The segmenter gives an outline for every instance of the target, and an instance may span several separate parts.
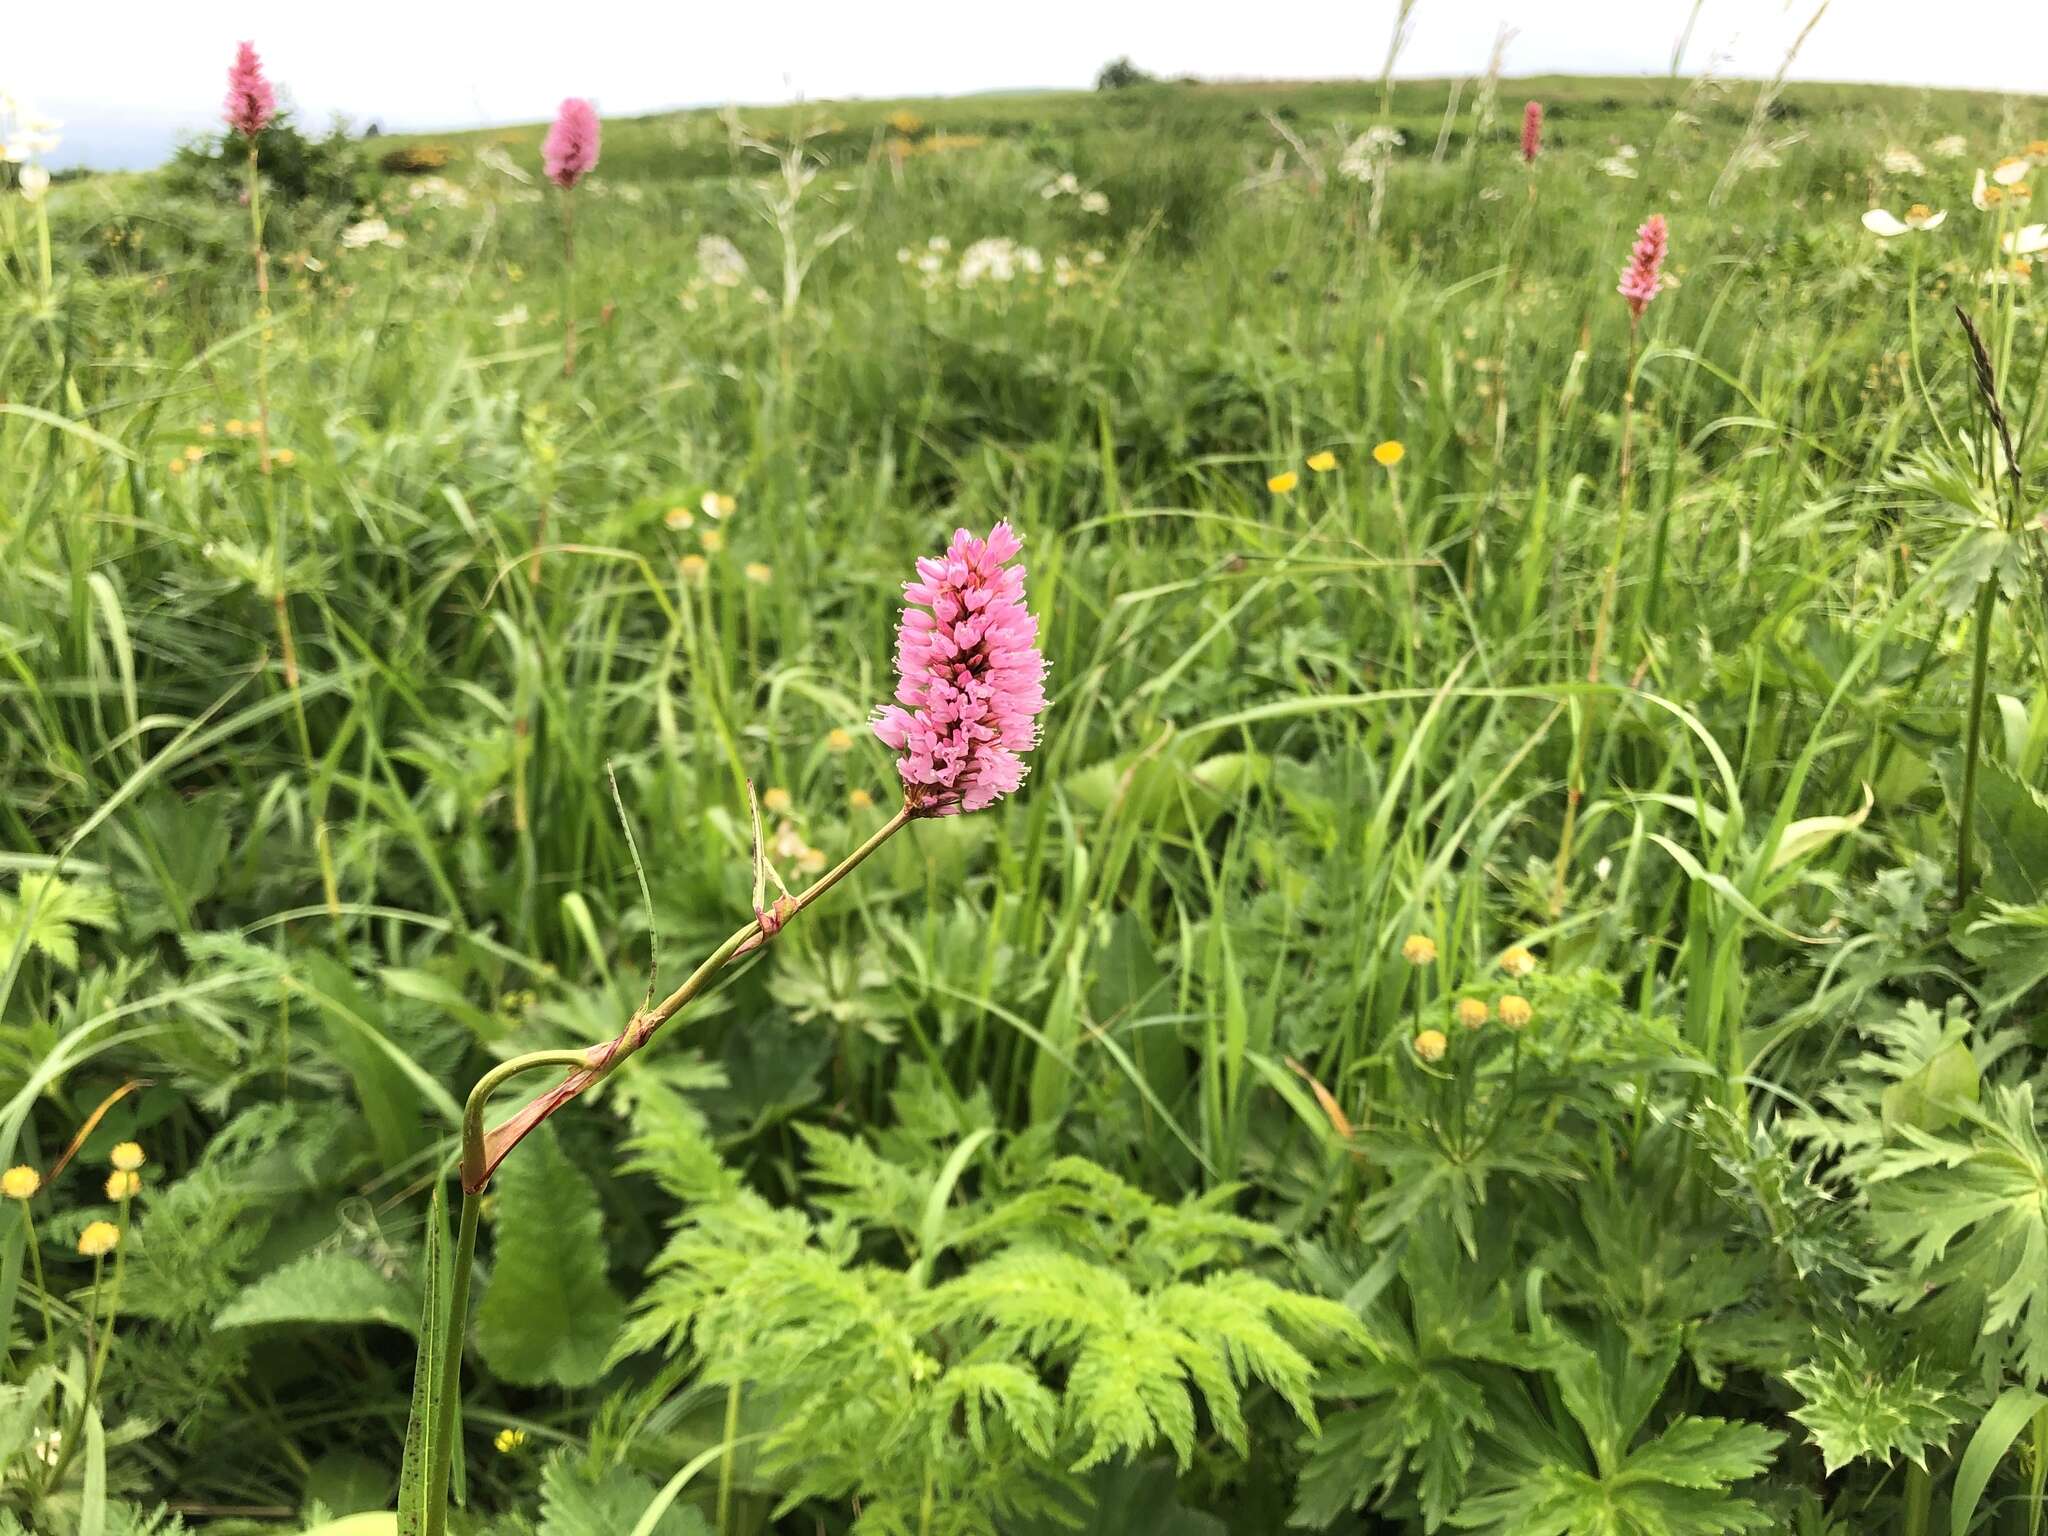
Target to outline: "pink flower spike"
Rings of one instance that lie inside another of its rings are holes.
[[[1521,154],[1525,163],[1533,163],[1541,151],[1542,131],[1544,109],[1539,101],[1531,100],[1526,103],[1523,115],[1521,137]]]
[[[1668,232],[1665,218],[1660,214],[1652,214],[1639,228],[1629,264],[1624,268],[1617,290],[1627,302],[1633,319],[1638,321],[1663,285],[1661,271],[1668,244]]]
[[[565,190],[571,188],[598,163],[600,143],[600,122],[595,108],[588,100],[572,97],[564,100],[542,146],[544,173]]]
[[[229,87],[224,104],[224,120],[230,129],[252,139],[266,127],[276,114],[275,92],[263,73],[262,62],[249,41],[239,43],[235,60],[228,73]]]
[[[907,601],[897,633],[898,703],[879,710],[872,725],[880,741],[902,754],[897,765],[912,815],[941,816],[982,809],[1020,786],[1026,770],[1020,756],[1038,743],[1037,717],[1047,705],[1043,687],[1046,665],[1038,646],[1038,624],[1024,604],[1024,566],[1011,564],[1022,544],[1007,522],[997,522],[985,541],[960,528],[943,555],[916,561],[917,579],[904,585]]]

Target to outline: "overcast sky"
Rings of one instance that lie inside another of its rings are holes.
[[[1276,78],[1377,77],[1396,0],[653,0],[351,0],[344,6],[264,0],[20,0],[0,36],[0,85],[65,121],[66,146],[53,163],[149,163],[173,133],[213,122],[235,41],[251,37],[288,98],[315,124],[338,112],[390,128],[432,128],[543,118],[565,94],[589,95],[608,113],[627,114],[687,105],[1088,86],[1102,62],[1124,53],[1153,73]],[[1834,0],[1793,68],[1795,78],[1884,81],[2048,93],[2048,2],[2026,0]],[[1437,76],[1482,72],[1498,25],[1514,27],[1507,73],[1663,73],[1695,0],[1420,0],[1401,73]],[[1772,74],[1819,0],[1705,0],[1686,65],[1751,76]]]

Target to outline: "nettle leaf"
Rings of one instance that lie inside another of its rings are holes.
[[[51,962],[67,970],[75,970],[79,960],[76,929],[82,925],[105,930],[115,926],[116,912],[113,895],[103,887],[70,883],[46,873],[23,873],[14,897],[0,894],[0,966],[19,944],[42,952]]]
[[[1928,1450],[1941,1450],[1964,1405],[1950,1377],[1938,1376],[1920,1359],[1877,1366],[1856,1339],[1844,1338],[1831,1359],[1810,1363],[1785,1372],[1785,1379],[1805,1402],[1791,1416],[1807,1427],[1811,1441],[1821,1452],[1829,1476],[1854,1460],[1870,1459],[1889,1467],[1898,1454],[1925,1469]]]
[[[622,1536],[633,1531],[659,1492],[651,1480],[618,1465],[596,1472],[581,1465],[565,1451],[552,1455],[543,1470],[540,1536]],[[652,1536],[709,1536],[710,1528],[702,1513],[689,1505],[671,1504],[652,1527]]]
[[[2048,903],[2048,799],[1994,759],[1982,763],[1973,808],[1973,827],[1987,859],[1987,889],[1992,896],[2012,904]]]
[[[544,1126],[507,1159],[495,1177],[497,1220],[492,1273],[477,1315],[476,1344],[488,1367],[503,1380],[523,1386],[585,1387],[598,1379],[625,1318],[624,1303],[608,1279],[608,1254],[596,1191],[563,1152],[551,1128]]]
[[[420,1315],[421,1297],[417,1286],[362,1257],[340,1252],[316,1252],[301,1257],[249,1285],[213,1319],[216,1330],[279,1324],[343,1325],[373,1323],[413,1331]]]

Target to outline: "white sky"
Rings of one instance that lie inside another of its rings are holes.
[[[67,146],[54,163],[153,160],[171,130],[204,128],[214,120],[235,41],[254,39],[274,79],[313,126],[336,112],[391,128],[429,128],[545,118],[565,94],[590,95],[604,112],[628,114],[675,106],[849,96],[953,94],[1001,88],[1088,86],[1101,63],[1123,53],[1153,73],[1230,77],[1378,77],[1397,0],[735,0],[347,0],[68,0],[38,5],[22,0],[0,33],[0,85],[64,120]],[[2021,0],[1834,0],[1797,61],[1793,76],[2048,92],[2048,2]],[[1515,27],[1507,73],[1663,73],[1694,0],[1420,0],[1401,73],[1442,76],[1482,72],[1498,25]],[[1724,74],[1770,75],[1819,0],[1705,0],[1686,66],[1718,58]]]

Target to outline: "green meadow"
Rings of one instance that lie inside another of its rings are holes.
[[[513,1536],[1265,1536],[1284,1529],[1496,1536],[2039,1536],[2048,1458],[2048,320],[2048,109],[2041,98],[1672,78],[1200,85],[662,115],[607,123],[597,170],[566,194],[540,176],[541,125],[444,135],[258,138],[261,294],[242,141],[197,146],[157,173],[60,179],[37,201],[0,169],[0,1168],[0,1534],[440,1533]],[[869,718],[895,693],[894,631],[916,559],[1005,520],[1019,532],[1052,698],[1023,789],[982,811],[912,820],[823,895],[804,894],[888,823],[904,791]],[[688,1005],[461,1192],[464,1109],[487,1071],[544,1051],[475,1106],[494,1126],[680,987]],[[1616,287],[1641,223],[1668,220],[1666,284],[1636,321]],[[779,880],[794,894],[783,930],[725,960]],[[1545,106],[1541,155],[1519,152],[1528,99]]]

